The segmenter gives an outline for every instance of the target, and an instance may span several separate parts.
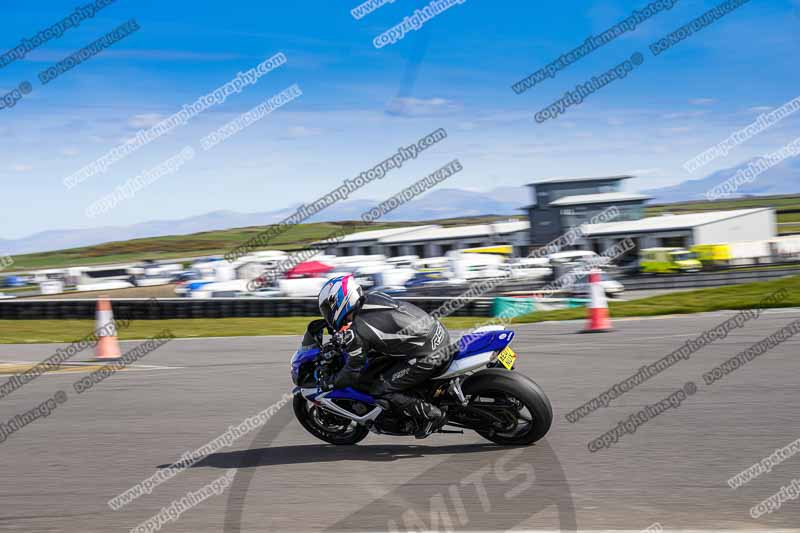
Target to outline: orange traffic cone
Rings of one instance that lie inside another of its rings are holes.
[[[613,330],[611,322],[605,290],[601,283],[601,276],[599,271],[592,271],[589,275],[589,279],[591,300],[588,309],[588,320],[587,327],[582,333],[593,333],[608,332]]]
[[[107,296],[99,296],[97,305],[95,331],[98,336],[98,342],[96,346],[96,361],[106,361],[119,359],[121,355],[117,337],[117,330],[110,301]]]

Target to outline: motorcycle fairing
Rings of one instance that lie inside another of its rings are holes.
[[[477,332],[466,335],[459,340],[459,351],[455,356],[454,361],[489,352],[499,351],[505,348],[512,340],[514,336],[514,332],[510,330],[496,330],[498,331]],[[376,405],[376,400],[370,395],[348,387],[341,389],[335,389],[325,394],[325,398],[331,400],[340,399],[358,401],[368,405]],[[293,378],[297,376],[301,365],[314,360],[320,353],[320,347],[301,347],[293,356],[291,362]],[[301,389],[297,386],[295,393],[300,393],[309,400],[313,401],[323,393],[318,389]]]
[[[503,350],[513,339],[515,333],[511,330],[498,330],[495,331],[468,333],[461,337],[458,342],[459,350],[455,356],[455,360],[486,352],[491,352]]]

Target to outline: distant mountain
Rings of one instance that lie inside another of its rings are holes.
[[[298,206],[296,205],[285,209],[260,213],[244,213],[222,210],[178,220],[155,220],[127,226],[110,226],[87,229],[65,229],[44,231],[21,239],[7,240],[0,239],[0,253],[13,255],[87,246],[108,242],[171,235],[179,235],[241,227],[266,225],[276,223],[291,215]],[[382,217],[386,221],[420,221],[467,216],[490,215],[521,215],[520,208],[528,203],[529,193],[525,187],[503,187],[486,192],[478,192],[455,189],[436,189],[413,200]],[[351,200],[335,203],[307,222],[359,220],[362,213],[379,204],[382,200]]]
[[[515,215],[523,214],[520,210],[527,202],[530,193],[523,187],[518,187],[515,194],[509,194],[506,187],[487,192],[476,192],[457,189],[437,189],[410,202],[383,217],[382,220],[395,221],[409,220],[414,221],[467,216],[492,215]],[[369,208],[376,204],[367,202]]]
[[[731,198],[749,195],[771,195],[796,194],[800,192],[800,158],[795,157],[786,160],[756,177],[752,183],[744,184]],[[731,168],[720,170],[700,179],[686,181],[674,186],[663,188],[643,191],[641,192],[654,197],[653,203],[670,203],[706,199],[706,192],[736,175],[737,171],[747,168],[750,163],[757,161],[761,158],[755,158],[740,165]]]
[[[171,235],[182,235],[200,232],[251,226],[261,226],[276,223],[291,215],[298,206],[294,205],[280,210],[256,213],[244,213],[222,210],[177,220],[154,220],[126,226],[109,226],[87,229],[60,229],[44,231],[21,239],[6,240],[0,239],[0,253],[13,255],[93,245],[108,242]],[[383,221],[421,221],[470,216],[493,215],[520,215],[522,207],[531,203],[528,187],[501,187],[485,192],[472,191],[452,188],[437,188],[385,215]],[[800,158],[790,158],[763,173],[752,183],[743,185],[734,196],[800,194]],[[705,199],[706,192],[735,175],[738,170],[745,168],[757,158],[734,167],[718,171],[699,179],[689,180],[674,186],[642,191],[655,198],[651,203],[670,203]],[[363,212],[379,204],[382,200],[351,200],[335,203],[307,222],[358,220]]]

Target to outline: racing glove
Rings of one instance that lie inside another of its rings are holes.
[[[343,388],[353,386],[358,381],[360,374],[366,363],[366,359],[364,356],[364,351],[358,338],[350,329],[334,333],[328,346],[337,353],[347,354],[347,363],[336,373],[332,375],[321,375],[319,381],[321,390],[330,390],[334,388]]]
[[[346,330],[337,332],[332,335],[331,343],[342,353],[347,355],[348,358],[346,368],[348,367],[354,371],[361,371],[366,363],[366,359],[363,347],[361,341],[351,328]]]

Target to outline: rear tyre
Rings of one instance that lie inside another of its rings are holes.
[[[350,420],[324,410],[305,399],[301,394],[295,394],[293,401],[293,407],[296,417],[302,426],[310,433],[319,439],[334,445],[355,445],[368,435],[369,431],[365,426],[357,424]]]
[[[553,414],[549,400],[540,387],[532,380],[523,375],[501,369],[488,369],[472,375],[462,386],[463,393],[469,398],[470,406],[489,410],[496,414],[500,413],[507,421],[506,426],[484,429],[474,429],[478,434],[492,442],[503,445],[530,445],[544,437],[551,427]]]

